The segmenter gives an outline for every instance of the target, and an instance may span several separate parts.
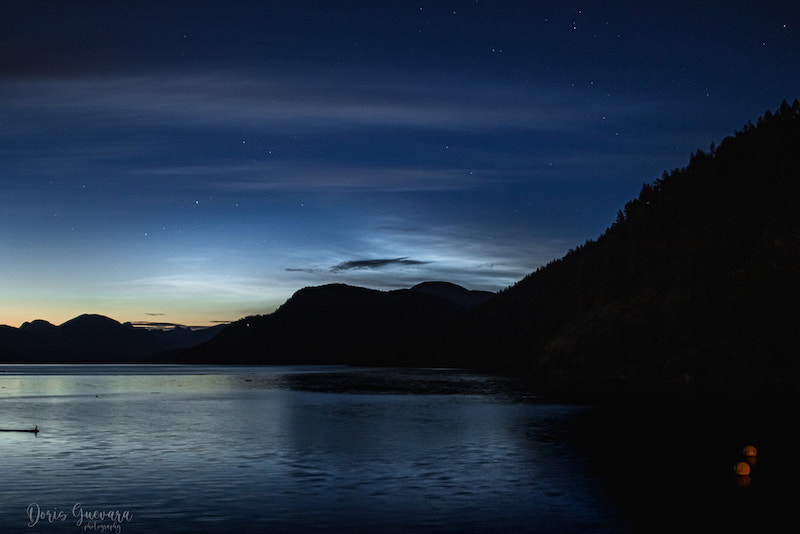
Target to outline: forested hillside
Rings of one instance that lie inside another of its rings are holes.
[[[664,173],[661,179],[643,186],[638,198],[628,202],[605,233],[543,267],[475,310],[467,322],[455,325],[455,337],[439,347],[465,351],[473,365],[528,373],[534,381],[544,384],[592,384],[601,382],[652,381],[740,386],[783,384],[796,381],[800,375],[800,315],[797,310],[800,293],[800,102],[783,103],[775,113],[768,112],[754,125],[750,123],[706,152],[697,150],[686,167]]]

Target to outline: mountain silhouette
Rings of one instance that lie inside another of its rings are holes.
[[[23,331],[35,333],[42,333],[47,334],[57,327],[50,322],[43,320],[35,320],[33,321],[24,323],[20,326],[20,330]]]
[[[800,212],[800,102],[783,103],[775,113],[767,112],[755,125],[749,124],[708,151],[696,151],[685,168],[666,173],[652,184],[645,184],[637,198],[627,203],[604,234],[543,267],[474,310],[446,339],[427,341],[434,347],[449,346],[465,355],[467,365],[522,372],[540,386],[573,388],[601,385],[611,387],[629,384],[703,385],[708,388],[787,388],[800,382]]]
[[[453,283],[437,281],[419,283],[410,290],[439,296],[467,308],[480,304],[485,301],[493,295],[493,293],[486,291],[469,290],[463,287]]]
[[[467,367],[522,375],[542,390],[584,390],[595,388],[699,387],[710,391],[789,390],[800,383],[800,118],[800,101],[792,104],[785,103],[706,151],[695,151],[686,167],[666,172],[620,210],[615,221],[597,240],[589,240],[497,294],[473,291],[445,282],[425,282],[405,290],[381,291],[338,284],[301,288],[274,313],[247,317],[226,326],[195,332],[189,330],[147,331],[100,316],[86,314],[58,326],[40,320],[16,328],[0,327],[0,361],[49,361],[62,362],[143,361],[190,363],[414,365]]]
[[[229,325],[213,338],[199,346],[165,356],[167,361],[193,363],[217,363],[223,360],[230,363],[269,364],[324,364],[339,363],[381,365],[402,365],[448,361],[455,364],[457,357],[429,359],[425,354],[421,360],[419,351],[398,352],[395,344],[420,332],[432,329],[455,317],[462,311],[491,297],[493,293],[468,290],[447,282],[426,282],[408,289],[387,292],[339,284],[302,288],[272,314],[247,317]]]
[[[0,361],[6,363],[143,363],[156,354],[168,350],[196,345],[208,339],[221,330],[222,326],[196,330],[178,327],[168,330],[151,330],[133,327],[130,323],[120,323],[103,315],[83,314],[57,326],[43,320],[36,320],[22,324],[18,329],[6,326],[0,328]]]

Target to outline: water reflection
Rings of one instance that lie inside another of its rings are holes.
[[[517,402],[501,394],[494,379],[466,373],[445,371],[266,368],[166,368],[104,366],[85,370],[68,367],[7,370],[0,380],[19,384],[0,393],[0,411],[7,420],[40,425],[41,435],[25,440],[0,436],[1,476],[18,483],[0,488],[0,526],[6,531],[22,531],[25,508],[34,501],[43,507],[69,509],[77,501],[90,508],[107,506],[132,510],[135,519],[123,528],[130,532],[306,531],[319,529],[372,531],[447,530],[624,531],[625,524],[597,487],[587,481],[587,466],[565,437],[570,421],[584,410],[580,407]],[[48,525],[48,532],[74,532],[76,525],[72,522]],[[368,390],[368,384],[383,384],[383,388]]]

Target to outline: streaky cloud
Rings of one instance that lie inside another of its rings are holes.
[[[142,328],[158,330],[171,329],[177,327],[185,328],[185,325],[178,323],[167,322],[149,321],[132,321],[131,325],[138,328]],[[144,314],[147,315],[152,315],[150,314]]]
[[[403,168],[397,167],[342,165],[287,162],[256,164],[248,168],[222,168],[216,173],[210,169],[205,169],[205,176],[216,174],[221,178],[209,184],[213,188],[225,191],[256,193],[306,190],[407,192],[462,191],[466,189],[477,189],[512,179],[495,170],[481,169],[450,169],[414,167]],[[169,169],[151,171],[168,175]],[[176,174],[183,171],[176,169]]]
[[[269,129],[279,126],[290,127],[294,133],[301,131],[337,130],[354,125],[377,127],[427,129],[464,132],[506,131],[510,129],[546,132],[577,132],[603,123],[602,116],[640,116],[663,112],[663,104],[643,101],[612,106],[604,100],[588,101],[579,109],[559,91],[551,87],[521,88],[477,87],[466,95],[453,81],[441,80],[400,88],[391,82],[356,84],[346,80],[329,80],[314,76],[260,75],[244,71],[219,70],[200,74],[178,71],[124,75],[113,77],[60,77],[19,79],[0,85],[0,95],[19,112],[37,111],[49,114],[83,112],[95,126],[126,123],[236,126],[249,125]]]
[[[368,269],[378,269],[389,266],[396,265],[406,266],[411,265],[423,265],[430,262],[414,260],[404,257],[399,258],[383,259],[350,260],[331,267],[331,272],[336,272],[349,270]]]

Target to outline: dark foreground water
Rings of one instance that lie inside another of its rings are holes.
[[[535,532],[651,532],[681,527],[684,532],[723,526],[731,528],[774,519],[795,503],[798,490],[786,487],[789,445],[771,425],[746,422],[732,430],[727,408],[675,411],[664,407],[643,412],[639,407],[603,408],[545,403],[516,394],[513,383],[458,371],[280,367],[4,366],[0,368],[0,428],[40,428],[40,434],[0,432],[0,532],[304,532],[324,530],[334,532],[516,531]],[[763,437],[766,445],[747,487],[730,469],[746,439]]]

